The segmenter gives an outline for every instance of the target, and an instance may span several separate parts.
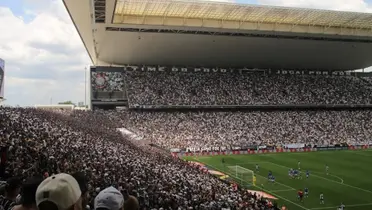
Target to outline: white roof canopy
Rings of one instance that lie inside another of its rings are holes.
[[[347,12],[297,8],[277,7],[253,5],[234,4],[208,1],[189,1],[167,0],[117,0],[113,22],[122,24],[124,16],[136,16],[146,18],[156,17],[171,18],[199,19],[206,20],[236,21],[241,22],[268,23],[316,26],[336,27],[358,29],[367,29],[372,30],[372,14],[367,13]]]
[[[364,68],[372,66],[372,14],[296,8],[275,7],[203,1],[153,0],[63,0],[68,11],[94,65],[158,65],[177,66],[234,67],[292,69],[310,69],[347,70]]]

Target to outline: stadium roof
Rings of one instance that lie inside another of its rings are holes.
[[[367,13],[348,12],[344,12],[321,10],[298,8],[273,7],[254,5],[249,5],[226,3],[207,1],[181,1],[159,0],[117,0],[113,23],[126,23],[125,16],[135,16],[145,18],[153,17],[172,18],[181,18],[207,20],[230,21],[260,23],[271,23],[297,25],[335,27],[372,30],[372,15]]]
[[[123,65],[127,64],[152,65],[204,66],[266,68],[305,69],[323,69],[346,70],[365,68],[372,65],[372,14],[368,13],[345,12],[309,9],[236,4],[206,1],[146,0],[63,0],[70,15],[85,45],[94,65]]]

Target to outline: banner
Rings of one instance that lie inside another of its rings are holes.
[[[4,98],[4,90],[5,84],[4,86],[5,70],[5,62],[4,60],[0,58],[0,99]]]
[[[323,70],[319,70],[315,71],[311,70],[273,70],[269,73],[273,74],[284,75],[312,75],[335,76],[351,76],[352,74],[352,72],[339,71]]]
[[[148,66],[128,65],[124,67],[124,70],[133,72],[137,71],[142,72],[171,72],[194,73],[231,73],[235,72],[244,73],[262,73],[266,74],[289,75],[308,75],[339,76],[351,76],[354,72],[337,71],[327,70],[271,70],[267,70],[251,68],[244,67],[240,68],[230,68],[208,67],[188,67],[166,66]]]
[[[138,141],[143,140],[143,137],[141,137],[134,133],[130,131],[125,128],[117,128],[118,131],[122,133],[122,135],[128,137],[132,140],[134,140]]]
[[[335,76],[348,76],[369,77],[372,75],[368,72],[358,72],[344,71],[322,70],[285,70],[281,69],[277,70],[273,69],[261,69],[245,67],[235,68],[225,67],[227,68],[217,67],[196,67],[174,66],[165,66],[155,65],[151,66],[139,65],[125,65],[121,67],[117,66],[91,66],[91,72],[105,72],[118,73],[122,73],[126,71],[135,72],[135,71],[142,72],[171,72],[194,73],[236,73],[249,74],[254,73],[265,74],[288,75],[312,75]]]
[[[343,150],[347,150],[350,148],[348,147],[337,147],[331,146],[327,146],[325,147],[317,147],[317,150],[320,151],[328,151]]]
[[[230,151],[210,152],[185,152],[187,153],[179,152],[171,152],[172,156],[182,157],[187,156],[205,156],[224,155],[229,155],[254,154],[258,154],[279,153],[285,153],[306,152],[328,151],[352,150],[354,150],[367,149],[372,148],[372,146],[368,145],[363,145],[344,147],[335,147],[331,145],[329,146],[318,147],[310,148],[296,148],[286,149],[280,148],[253,150],[249,149],[245,150]]]
[[[239,69],[225,68],[211,67],[213,68],[199,67],[180,67],[160,66],[141,66],[129,65],[131,66],[126,66],[124,67],[126,71],[131,71],[150,72],[174,72],[193,73],[198,73],[196,72],[205,73],[231,73],[237,71],[239,71]]]
[[[287,144],[283,146],[287,147],[285,148],[291,149],[304,148],[305,146],[305,144]]]

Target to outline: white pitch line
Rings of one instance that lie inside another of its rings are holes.
[[[210,159],[212,157],[206,156],[201,156],[197,158],[204,159]]]
[[[372,194],[372,191],[361,188],[354,186],[339,182],[329,179],[325,178],[324,177],[313,174],[312,176],[314,176],[328,181],[340,184],[346,186],[347,186],[351,188],[357,189],[362,191],[367,192]],[[289,169],[290,167],[285,166],[271,162],[268,162],[274,165],[278,165],[277,166]]]
[[[274,190],[270,192],[282,192],[295,191],[295,189],[287,189],[285,190]]]
[[[335,175],[329,174],[327,175],[330,176],[331,176],[336,178],[340,180],[342,185],[344,183],[344,180],[341,178]],[[321,174],[321,172],[315,171],[311,171],[314,173]]]
[[[357,154],[358,155],[366,157],[372,157],[372,155],[368,155],[360,152],[350,151],[348,152],[350,153]]]
[[[311,210],[294,202],[289,200],[274,193],[272,191],[266,190],[258,186],[255,186],[258,188],[262,190],[263,191],[265,191],[279,198],[299,207],[302,209],[307,210]],[[246,181],[234,176],[235,175],[232,175],[224,171],[221,171],[224,173],[232,177],[236,177],[235,178],[240,180],[246,182]],[[210,167],[215,169],[216,170],[220,171],[221,170],[211,165],[209,165],[200,161],[202,163]]]
[[[371,206],[372,204],[372,203],[369,203],[365,204],[359,204],[349,205],[345,205],[347,209],[354,207],[369,206]],[[339,207],[340,206],[335,206],[331,207],[323,207],[315,208],[311,208],[311,210],[320,210],[331,209],[335,209]]]
[[[252,161],[252,162],[238,163],[237,164],[238,167],[240,164],[245,165],[243,164],[248,164],[253,163],[251,164],[262,163],[269,163],[271,162],[263,161]],[[292,187],[279,182],[275,182],[275,183],[290,189],[292,190],[296,190],[296,189]],[[254,175],[262,177],[267,180],[268,180],[268,178],[264,176],[257,173],[254,173]],[[206,165],[207,165],[207,164],[201,161],[196,158],[193,158]],[[245,168],[244,166],[243,168]]]
[[[283,197],[278,195],[279,194],[275,194],[275,192],[268,190],[262,188],[258,186],[255,186],[258,188],[262,190],[263,191],[265,191],[281,199],[293,204],[294,205],[295,205],[301,208],[307,210],[311,210],[307,208],[298,204]],[[240,178],[234,177],[238,179]]]
[[[289,188],[285,190],[291,189],[289,190],[296,190],[296,189],[290,186],[283,184],[279,182],[276,182],[275,180],[275,184],[278,184],[283,186],[287,188]],[[268,178],[259,174],[255,173],[256,176],[258,176],[262,177],[267,180],[268,180]],[[245,167],[239,166],[243,168]]]

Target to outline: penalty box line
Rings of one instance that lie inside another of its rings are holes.
[[[342,182],[338,182],[321,176],[314,174],[312,176],[318,177],[318,178],[326,180],[332,182],[345,186],[359,190],[372,194],[372,191],[361,188],[354,186],[346,184]],[[284,168],[290,169],[291,168],[283,165],[282,165],[271,162],[267,162],[277,166]]]
[[[295,189],[287,189],[283,190],[273,190],[270,192],[284,192],[295,191]]]
[[[276,182],[275,183],[285,187],[288,189],[284,189],[282,190],[291,191],[296,190],[296,189],[292,187],[279,182],[274,181]],[[262,177],[267,180],[268,180],[268,178],[259,174],[254,173],[254,175]],[[245,169],[246,169],[246,168],[239,165],[236,165]]]
[[[357,207],[368,206],[372,206],[372,203],[368,203],[364,204],[359,204],[345,205],[345,208],[350,209],[348,208]],[[323,207],[315,208],[311,208],[311,210],[320,210],[331,209],[335,209],[339,207],[340,206],[335,206],[331,207]]]
[[[266,189],[264,189],[258,186],[254,186],[256,187],[263,191],[270,193],[272,195],[276,196],[276,197],[293,204],[294,205],[295,205],[302,209],[307,210],[311,210],[303,206],[299,205],[299,204],[285,198],[277,194],[276,193]],[[243,180],[223,170],[222,171],[223,172],[228,175],[244,182],[248,182],[245,180]],[[209,165],[201,161],[198,162],[200,162],[212,168],[213,168],[218,171],[220,171],[222,170],[220,169],[219,169],[211,165]],[[198,159],[193,158],[196,160]]]

